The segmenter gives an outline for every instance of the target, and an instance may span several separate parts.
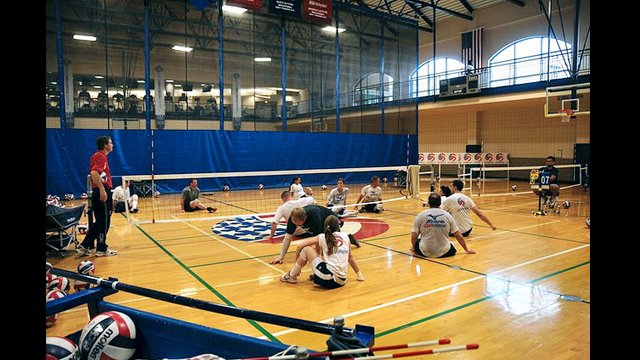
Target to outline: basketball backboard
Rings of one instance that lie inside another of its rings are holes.
[[[590,83],[582,83],[573,85],[550,87],[546,88],[545,117],[560,117],[565,118],[568,116],[573,116],[586,115],[590,114]]]

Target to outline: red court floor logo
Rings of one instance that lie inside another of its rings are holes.
[[[270,234],[272,215],[256,215],[245,217],[238,217],[219,222],[212,227],[213,233],[226,238],[247,242],[253,242],[273,244],[282,242],[286,229],[286,223],[282,222],[278,224],[273,240],[266,239]],[[378,219],[364,217],[342,218],[343,224],[342,231],[352,234],[359,240],[373,237],[381,234],[385,232],[389,229],[389,225],[385,222]]]

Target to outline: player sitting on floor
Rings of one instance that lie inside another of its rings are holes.
[[[301,272],[302,268],[309,262],[313,270],[313,274],[310,278],[317,284],[325,288],[332,289],[343,286],[347,280],[348,265],[350,265],[357,274],[357,281],[364,281],[365,279],[357,264],[357,263],[350,250],[350,239],[348,234],[340,231],[339,219],[334,215],[330,215],[324,221],[324,233],[301,242],[296,249],[295,262],[291,270],[280,277],[281,282],[293,283],[297,283],[297,278]]]

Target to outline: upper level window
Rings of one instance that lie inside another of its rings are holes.
[[[382,92],[384,89],[384,101],[393,101],[393,78],[385,73],[383,76],[383,85],[381,88],[380,73],[371,73],[365,76],[354,84],[353,90],[354,94],[354,106],[377,103],[381,101]]]
[[[511,85],[569,77],[571,45],[563,41],[545,37],[533,37],[516,41],[504,47],[489,59],[490,79],[490,87]]]
[[[439,93],[439,84],[440,80],[464,75],[464,65],[459,61],[453,58],[443,57],[445,58],[437,58],[429,60],[420,65],[417,70],[412,73],[410,77],[411,83],[410,87],[412,96],[425,96],[434,95]],[[416,90],[416,76],[418,77]]]

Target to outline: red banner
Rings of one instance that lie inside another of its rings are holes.
[[[263,6],[263,0],[227,0],[226,5],[242,7],[243,8],[254,10],[261,10]]]
[[[331,24],[332,20],[332,0],[303,0],[303,15],[305,19],[319,22],[329,24]]]
[[[498,153],[447,153],[441,152],[439,153],[419,153],[418,160],[418,164],[480,164],[489,163],[498,164],[496,163],[505,164],[509,164],[509,154],[500,152]]]

